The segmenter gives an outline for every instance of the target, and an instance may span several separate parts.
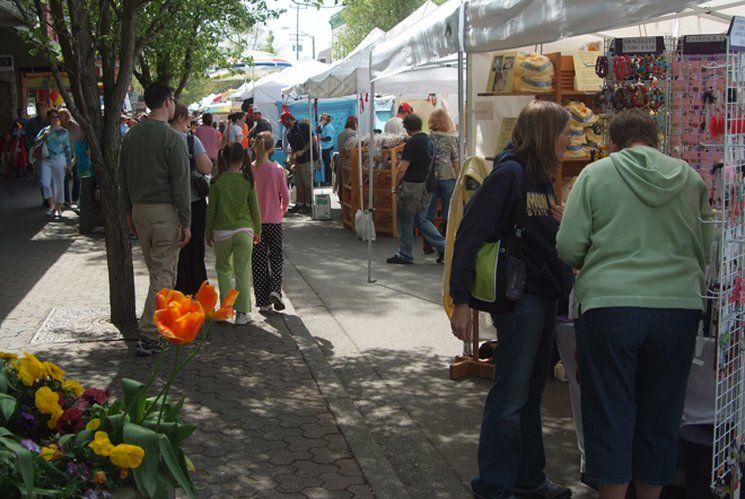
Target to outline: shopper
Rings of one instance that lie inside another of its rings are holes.
[[[406,130],[403,123],[403,120],[414,113],[413,107],[405,102],[399,105],[396,115],[391,118],[385,123],[384,130],[385,134],[406,135]]]
[[[310,126],[306,123],[299,123],[290,112],[283,112],[279,120],[287,131],[287,141],[292,150],[290,157],[294,174],[293,178],[297,192],[297,202],[293,208],[288,211],[292,213],[309,213],[311,204],[313,175],[311,163],[311,133]]]
[[[351,138],[356,137],[357,133],[358,125],[358,118],[355,116],[348,116],[346,121],[344,130],[338,135],[337,140],[337,148],[340,153],[347,148],[347,144]]]
[[[598,483],[601,499],[624,498],[630,481],[635,480],[638,499],[659,498],[662,486],[672,480],[675,471],[677,440],[697,331],[703,308],[701,295],[705,293],[705,271],[711,243],[710,226],[703,221],[709,214],[707,189],[701,177],[683,161],[671,158],[657,151],[658,135],[655,119],[640,110],[626,110],[613,117],[608,130],[614,153],[583,170],[568,199],[565,219],[557,238],[559,253],[563,260],[579,270],[574,294],[585,445],[587,481]]]
[[[406,117],[403,123],[406,130],[410,137],[406,142],[398,165],[394,188],[392,190],[397,196],[398,252],[386,262],[390,264],[412,264],[414,259],[412,247],[414,225],[418,228],[424,239],[438,251],[437,263],[442,263],[444,259],[445,240],[435,227],[426,217],[427,211],[429,206],[430,194],[427,190],[426,181],[430,171],[435,154],[434,145],[426,133],[421,130],[422,122],[418,115],[413,114]]]
[[[78,123],[73,120],[70,112],[66,109],[60,109],[59,113],[62,126],[69,132],[73,153],[73,160],[70,173],[66,175],[64,188],[65,206],[77,206],[80,192],[80,178],[78,164],[77,150],[79,149],[78,142],[85,139],[84,133]]]
[[[228,116],[229,124],[223,136],[223,146],[235,143],[243,144],[243,135],[244,117],[243,113],[237,112],[239,113],[234,113]]]
[[[154,82],[144,92],[145,103],[151,111],[149,118],[131,129],[123,138],[119,158],[119,185],[120,199],[132,234],[138,236],[149,275],[149,288],[140,322],[140,336],[137,349],[137,356],[155,355],[167,347],[159,337],[153,319],[155,308],[155,296],[162,288],[174,288],[179,251],[191,240],[191,212],[189,158],[181,136],[167,124],[175,113],[176,102],[169,86]]]
[[[27,122],[24,118],[24,112],[22,108],[17,109],[17,119],[11,124],[10,133],[10,141],[6,144],[9,157],[9,168],[15,173],[17,177],[26,177],[28,173],[28,150],[26,146],[26,132]]]
[[[272,128],[271,124],[267,119],[263,118],[261,111],[256,107],[252,107],[253,125],[249,133],[249,138],[254,139],[259,134],[263,132],[272,132]]]
[[[334,145],[335,131],[332,123],[332,119],[330,115],[324,112],[320,117],[320,121],[318,134],[320,138],[322,161],[323,159],[324,185],[328,186],[332,184],[332,178],[331,155],[334,149]]]
[[[455,241],[449,286],[454,305],[451,326],[455,335],[465,341],[470,341],[472,326],[469,304],[470,290],[474,279],[477,253],[484,242],[502,240],[509,242],[515,238],[517,224],[523,229],[521,258],[525,262],[527,276],[523,296],[516,303],[513,311],[491,315],[498,334],[498,342],[494,357],[494,379],[485,403],[478,452],[478,476],[471,482],[475,497],[512,498],[514,493],[550,498],[567,498],[572,494],[569,489],[558,485],[546,477],[540,406],[555,338],[557,300],[566,293],[566,268],[559,259],[555,247],[555,238],[562,211],[555,198],[551,182],[553,173],[568,145],[569,113],[556,103],[533,100],[519,115],[512,136],[512,143],[494,160],[494,169],[467,205]]]
[[[285,305],[282,299],[283,249],[282,219],[290,202],[290,195],[283,168],[269,159],[274,147],[274,138],[269,131],[259,133],[253,144],[256,160],[254,164],[254,174],[261,217],[261,242],[253,249],[252,266],[255,300],[260,312],[269,312],[272,304],[277,311],[284,310]]]
[[[189,156],[191,215],[191,238],[187,244],[180,249],[177,267],[177,275],[175,288],[185,294],[195,294],[207,277],[205,265],[205,221],[207,206],[207,195],[209,191],[209,184],[205,175],[211,174],[212,164],[201,141],[190,130],[190,125],[188,108],[182,104],[177,104],[173,117],[168,121],[172,128],[181,135]]]
[[[441,215],[442,223],[439,229],[442,235],[446,234],[449,207],[451,199],[460,170],[460,162],[458,142],[454,134],[455,128],[447,112],[443,109],[437,109],[429,117],[430,138],[435,146],[434,174],[437,180],[437,190],[432,194],[427,216],[428,220],[434,223],[437,215],[438,200],[441,204]],[[424,253],[428,254],[435,251],[425,242]]]
[[[225,300],[229,292],[233,287],[233,276],[235,276],[235,289],[240,293],[234,307],[236,311],[235,324],[242,325],[251,322],[250,277],[253,245],[261,242],[261,221],[254,180],[248,154],[242,147],[241,143],[235,142],[221,149],[219,154],[216,172],[211,182],[205,233],[208,245],[214,247],[221,300]]]
[[[216,164],[220,140],[220,135],[217,129],[213,127],[213,116],[209,113],[205,113],[202,117],[202,125],[198,126],[193,133],[200,141],[204,147],[207,155],[213,165]]]
[[[31,149],[37,136],[41,130],[49,125],[48,114],[49,106],[46,101],[38,101],[36,107],[36,116],[30,119],[26,124],[26,130],[25,134],[26,148],[29,152],[29,161],[33,162],[34,169],[34,173],[39,183],[42,200],[42,206],[48,206],[44,193],[44,190],[41,184],[41,161],[36,161],[31,156]]]
[[[41,184],[48,207],[47,216],[57,218],[61,217],[64,200],[64,192],[66,175],[70,173],[73,157],[70,135],[61,124],[59,110],[51,109],[48,114],[50,125],[40,131],[34,142],[35,148],[41,148],[42,153],[41,164]]]

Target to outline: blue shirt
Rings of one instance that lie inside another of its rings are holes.
[[[320,143],[323,150],[329,149],[333,149],[334,143],[335,131],[333,125],[329,122],[321,127],[321,135],[320,133],[321,141]],[[329,138],[331,140],[323,140]]]

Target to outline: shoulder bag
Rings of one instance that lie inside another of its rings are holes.
[[[483,243],[476,256],[475,274],[471,289],[471,296],[469,302],[469,306],[474,309],[490,313],[504,313],[513,311],[517,302],[522,296],[526,281],[526,267],[523,257],[523,237],[525,222],[527,221],[526,204],[527,188],[523,177],[518,205],[519,212],[515,226],[509,237]]]
[[[209,185],[205,176],[196,170],[196,162],[194,154],[194,149],[195,139],[192,133],[190,131],[187,136],[188,151],[190,164],[190,175],[191,185],[195,190],[200,199],[208,198],[209,193]]]

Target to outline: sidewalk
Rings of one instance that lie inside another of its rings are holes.
[[[188,441],[185,450],[198,469],[193,478],[201,488],[200,497],[373,497],[371,484],[379,497],[404,497],[405,492],[381,455],[346,395],[290,304],[285,315],[258,316],[250,327],[221,326],[214,330],[207,346],[178,377],[173,395],[186,397],[185,419],[200,426]],[[62,222],[45,220],[38,191],[31,183],[18,181],[10,185],[16,193],[12,198],[5,189],[0,192],[0,274],[5,278],[0,294],[0,350],[31,351],[60,364],[72,376],[88,386],[110,386],[115,396],[120,396],[120,378],[146,379],[156,360],[134,358],[135,341],[126,341],[107,323],[108,291],[103,235],[78,236],[76,215],[67,211]],[[141,308],[147,277],[138,249],[135,253],[136,287]],[[208,262],[208,272],[214,280],[214,266]],[[350,449],[347,438],[355,445],[356,456]],[[311,370],[306,359],[316,357]],[[365,463],[366,477],[357,461]],[[323,393],[316,379],[323,380]]]

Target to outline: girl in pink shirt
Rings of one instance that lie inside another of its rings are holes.
[[[283,167],[269,159],[274,147],[274,140],[270,131],[258,133],[253,144],[256,160],[253,164],[255,183],[261,215],[262,239],[260,243],[255,245],[252,257],[252,266],[255,300],[260,312],[269,312],[272,304],[276,311],[284,310],[285,305],[282,299],[282,277],[283,267],[282,236],[282,220],[290,201],[290,195]]]

